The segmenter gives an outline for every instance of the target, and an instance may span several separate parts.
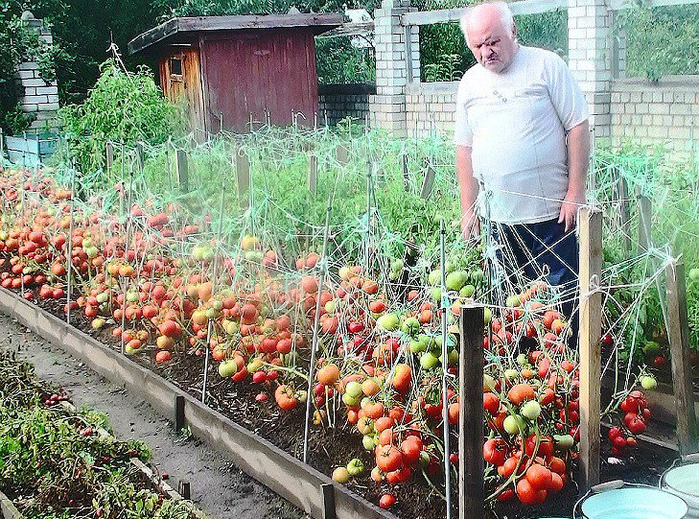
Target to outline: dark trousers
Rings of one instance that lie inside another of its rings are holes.
[[[494,225],[494,237],[506,251],[501,251],[499,255],[510,278],[515,278],[517,271],[529,279],[537,279],[545,271],[548,283],[559,288],[565,294],[561,310],[564,317],[570,322],[573,333],[573,341],[577,340],[577,298],[573,299],[573,295],[577,293],[579,267],[578,244],[574,229],[565,233],[565,224],[552,220],[532,224]],[[509,264],[514,257],[514,265]]]

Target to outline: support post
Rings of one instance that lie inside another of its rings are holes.
[[[191,500],[191,487],[190,482],[184,480],[179,482],[178,489],[178,493],[186,500]]]
[[[310,192],[315,196],[317,188],[318,162],[318,156],[314,154],[310,154],[308,157],[307,185]]]
[[[321,495],[323,508],[322,513],[322,519],[336,519],[335,501],[334,494],[334,485],[330,483],[325,484],[321,484]]]
[[[459,395],[460,401],[459,424],[459,496],[458,505],[459,519],[482,519],[484,515],[484,460],[482,455],[484,439],[483,404],[483,371],[484,367],[483,346],[484,306],[462,306],[460,310]]]
[[[179,187],[181,192],[185,193],[189,192],[188,179],[188,165],[187,154],[185,150],[178,149],[176,152],[176,171]]]
[[[651,221],[652,209],[651,200],[647,197],[639,194],[638,199],[639,223],[638,231],[639,235],[638,239],[639,243],[639,250],[644,251],[648,249],[651,243]]]
[[[241,207],[247,207],[249,203],[248,194],[250,183],[250,166],[249,159],[244,150],[241,149],[236,152],[235,160],[237,180],[238,190],[238,194],[240,201]]]
[[[184,396],[180,395],[175,395],[175,430],[179,431],[185,427],[185,401]]]
[[[601,282],[602,254],[602,212],[584,206],[580,212],[579,226],[580,232],[580,268],[579,272],[580,290],[579,334],[580,360],[580,386],[579,390],[580,418],[580,455],[581,489],[584,493],[592,486],[599,483],[600,436],[601,354],[601,326],[602,294],[597,289]]]
[[[689,334],[686,292],[685,269],[681,258],[666,267],[667,286],[668,324],[668,336],[670,347],[673,388],[675,398],[677,421],[676,431],[680,455],[686,455],[696,452],[698,435],[693,395],[692,370],[689,355]]]

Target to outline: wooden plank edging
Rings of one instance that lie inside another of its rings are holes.
[[[322,519],[323,509],[322,484],[334,484],[335,492],[336,518],[341,519],[396,519],[395,515],[382,509],[344,487],[333,483],[332,479],[239,425],[215,410],[209,408],[195,398],[158,375],[61,320],[4,288],[0,288],[0,311],[6,313],[37,334],[83,362],[98,374],[136,394],[156,409],[158,413],[174,422],[176,396],[184,397],[185,424],[189,426],[195,436],[205,440],[211,447],[228,455],[240,469],[316,519]]]
[[[24,519],[20,513],[12,502],[4,493],[0,492],[0,518],[5,519]]]

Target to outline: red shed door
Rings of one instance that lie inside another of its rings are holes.
[[[265,121],[267,112],[273,125],[288,125],[292,123],[292,111],[303,113],[297,119],[299,124],[313,125],[314,117],[318,104],[314,41],[312,31],[306,28],[286,30],[271,29],[251,31],[238,31],[206,38],[202,46],[205,96],[208,96],[207,118],[209,131],[216,132],[222,127],[238,132],[249,131],[251,117],[256,128]]]

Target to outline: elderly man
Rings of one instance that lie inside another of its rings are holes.
[[[514,18],[505,2],[481,4],[468,10],[460,22],[467,44],[478,62],[463,75],[457,95],[455,138],[458,176],[461,188],[462,230],[466,240],[479,235],[479,222],[476,216],[476,202],[479,198],[481,217],[489,216],[500,243],[530,279],[544,271],[552,285],[574,284],[578,271],[577,243],[574,231],[578,207],[586,202],[585,187],[589,156],[589,113],[583,94],[563,60],[551,51],[519,45]],[[572,304],[563,309],[570,313]],[[479,184],[485,192],[479,195]]]

